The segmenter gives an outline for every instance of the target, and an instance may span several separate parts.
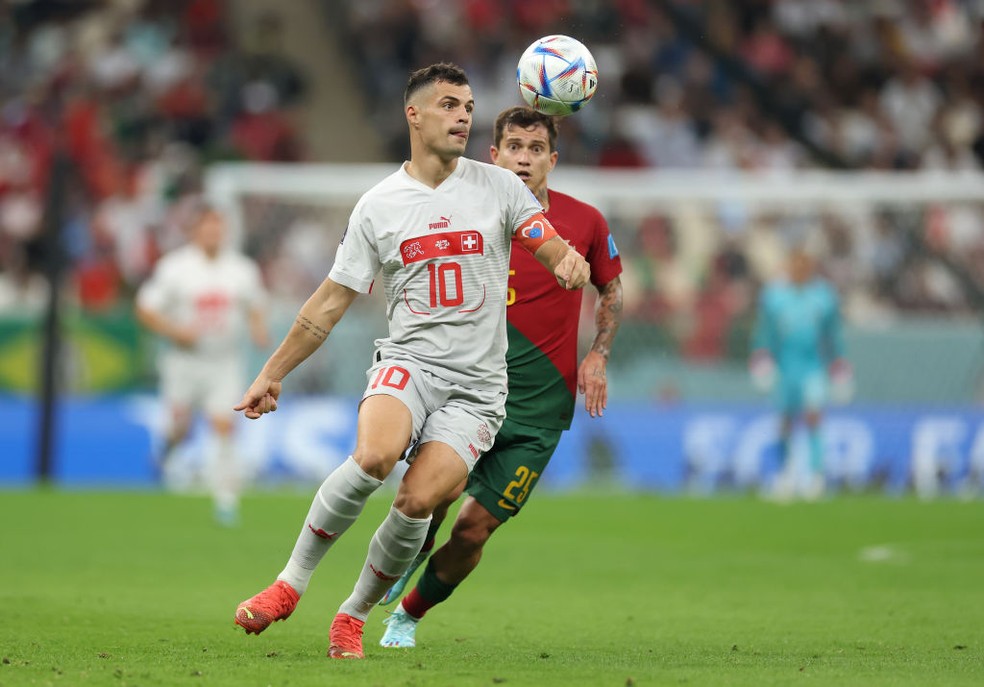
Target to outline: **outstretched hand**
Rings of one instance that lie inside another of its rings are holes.
[[[607,362],[604,356],[594,351],[590,351],[585,357],[578,369],[578,390],[585,395],[585,408],[591,417],[600,417],[607,406],[607,385],[606,370]]]
[[[282,383],[271,379],[261,374],[256,379],[245,393],[240,403],[234,407],[234,411],[244,411],[245,418],[252,419],[257,419],[264,414],[276,411],[278,406],[278,398],[281,392]]]
[[[554,268],[553,272],[559,284],[566,289],[573,290],[581,288],[587,284],[590,277],[590,267],[586,260],[576,250],[570,249]]]

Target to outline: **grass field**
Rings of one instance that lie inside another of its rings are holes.
[[[366,625],[366,661],[330,661],[324,657],[329,620],[352,587],[370,535],[388,507],[389,495],[374,496],[362,518],[327,556],[293,617],[257,637],[245,635],[231,623],[236,604],[271,582],[284,563],[314,490],[256,495],[245,502],[242,527],[227,531],[212,525],[208,500],[155,493],[0,491],[0,586],[4,621],[0,627],[0,685],[544,685],[984,685],[984,504],[862,498],[783,506],[747,499],[698,500],[630,495],[538,495],[522,516],[495,536],[477,573],[420,625],[416,650],[379,649],[384,611],[376,610]]]

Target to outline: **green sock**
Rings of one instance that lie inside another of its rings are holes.
[[[432,559],[430,559],[415,587],[401,602],[402,607],[410,616],[419,620],[433,607],[447,599],[458,585],[447,584],[439,580],[435,572]]]
[[[430,559],[427,564],[423,573],[417,585],[418,590],[423,598],[435,605],[444,601],[450,596],[457,586],[457,584],[448,584],[442,581],[438,578],[434,569],[433,559]]]

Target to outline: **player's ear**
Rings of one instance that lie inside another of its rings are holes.
[[[490,158],[493,164],[496,164],[499,153],[498,148],[494,145],[490,145]]]
[[[549,171],[553,171],[557,163],[559,155],[557,150],[555,150],[550,153],[550,167]]]
[[[408,122],[411,126],[417,126],[419,122],[419,113],[416,106],[411,103],[406,105],[405,111]]]

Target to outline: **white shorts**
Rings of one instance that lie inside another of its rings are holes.
[[[162,357],[159,365],[161,394],[168,405],[200,410],[211,417],[234,415],[233,407],[241,400],[244,390],[244,365],[239,355],[213,356],[190,355],[170,352]]]
[[[491,448],[495,437],[505,418],[505,393],[491,392],[463,387],[443,380],[409,362],[388,359],[375,363],[367,372],[368,385],[362,399],[375,395],[388,395],[399,399],[410,410],[413,424],[411,442],[418,445],[433,441],[440,441],[451,446],[465,462],[470,474],[479,457]]]

